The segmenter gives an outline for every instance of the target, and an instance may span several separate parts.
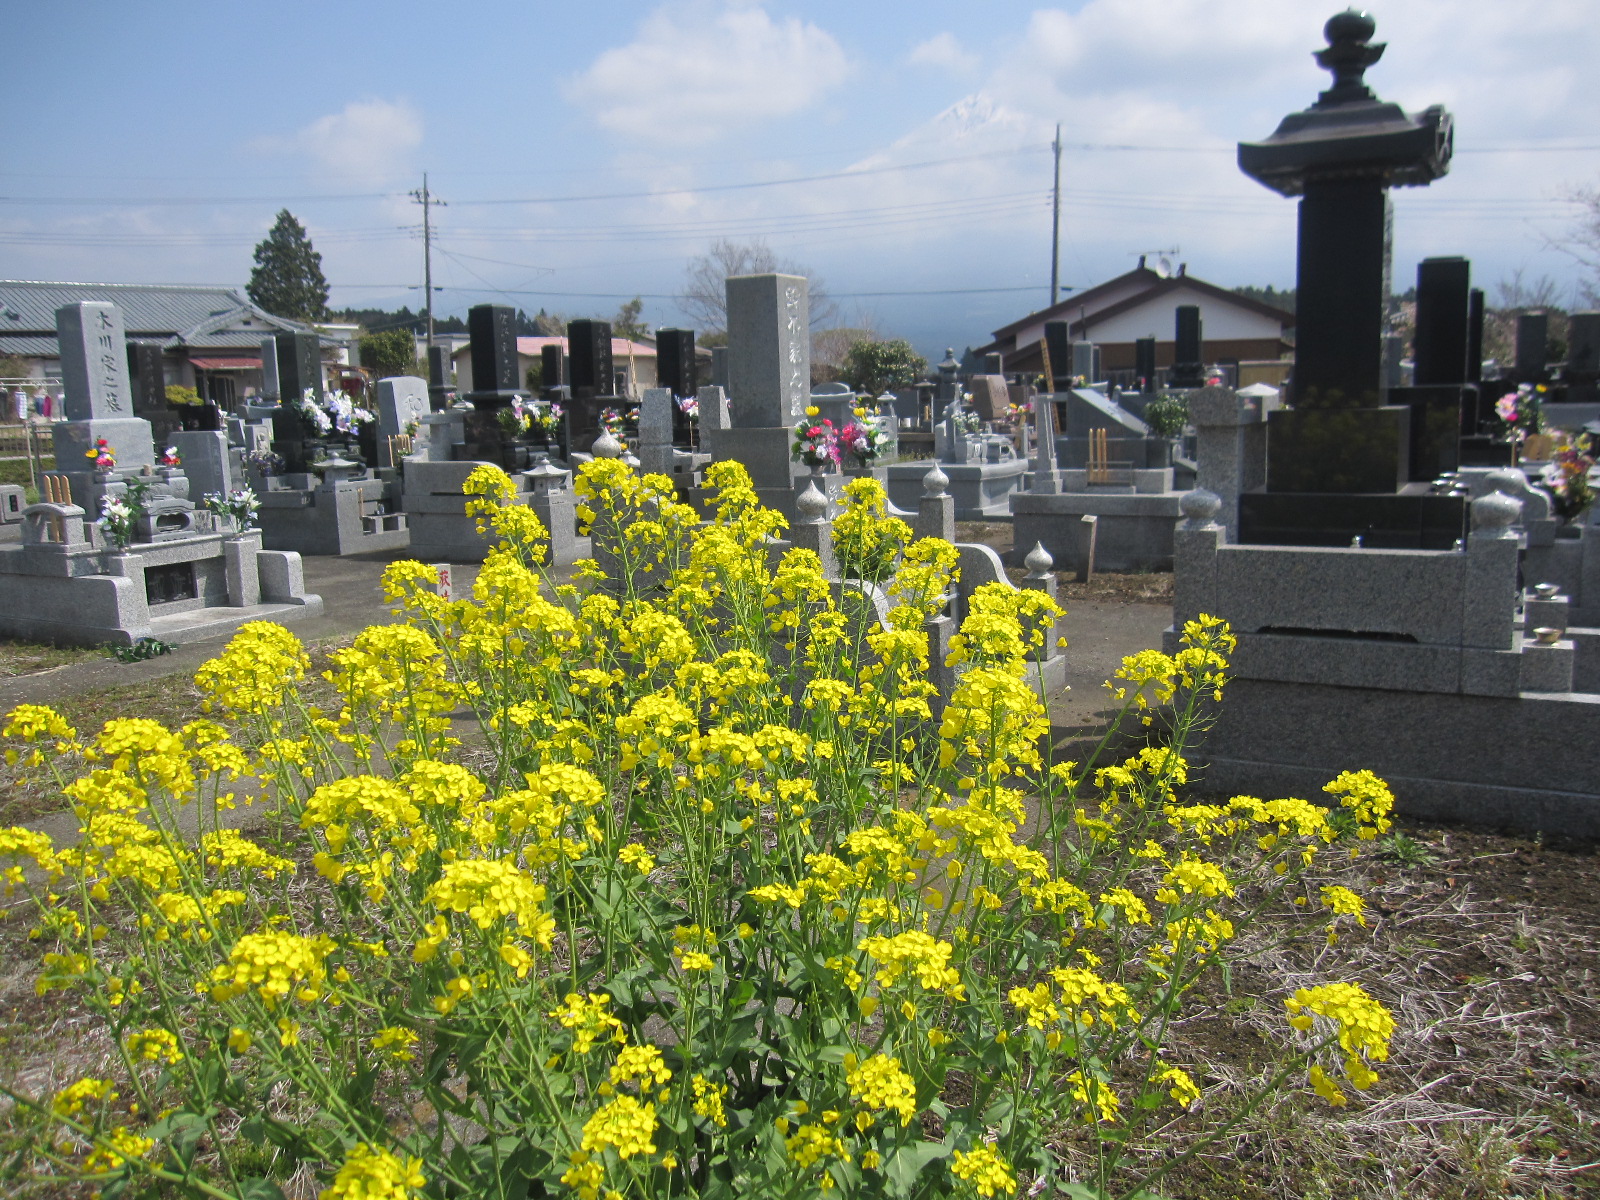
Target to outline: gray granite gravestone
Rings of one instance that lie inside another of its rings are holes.
[[[134,416],[122,314],[116,306],[105,302],[82,302],[60,308],[56,313],[66,420],[55,424],[53,434],[58,469],[69,474],[90,473],[87,452],[102,438],[113,449],[119,469],[133,469],[154,464],[153,435],[149,422]],[[75,488],[74,495],[88,495]]]

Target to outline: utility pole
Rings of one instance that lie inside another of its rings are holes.
[[[431,280],[431,206],[442,206],[446,203],[434,197],[429,190],[427,173],[424,172],[422,189],[410,192],[415,202],[420,203],[423,209],[423,219],[425,254],[425,299],[426,321],[426,348],[431,351],[434,344],[433,288]]]
[[[1058,121],[1055,132],[1055,139],[1053,143],[1054,165],[1052,240],[1050,302],[1051,307],[1056,303],[1059,295],[1059,249],[1060,227],[1060,178],[1062,145],[1061,140],[1061,126]]]

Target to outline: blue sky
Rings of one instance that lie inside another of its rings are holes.
[[[334,289],[333,304],[420,304],[420,212],[405,196],[425,171],[443,199],[434,271],[442,313],[490,300],[578,315],[608,315],[637,292],[653,325],[683,323],[675,301],[688,261],[717,237],[763,237],[780,256],[812,269],[839,298],[844,315],[934,350],[983,342],[990,330],[1045,303],[1049,277],[1051,133],[1064,124],[1062,284],[1086,287],[1131,267],[1141,251],[1177,249],[1192,273],[1222,285],[1294,283],[1294,206],[1237,173],[1233,144],[1268,135],[1284,113],[1306,106],[1328,79],[1311,61],[1330,0],[1083,0],[1054,7],[1009,3],[672,0],[659,4],[277,2],[267,8],[225,4],[89,1],[10,8],[7,38],[32,67],[6,73],[0,236],[6,277],[94,281],[244,283],[252,249],[283,206],[307,223]],[[1379,94],[1414,109],[1443,102],[1457,118],[1455,168],[1431,188],[1396,193],[1395,284],[1406,287],[1425,255],[1467,254],[1479,285],[1548,276],[1567,292],[1580,271],[1550,244],[1574,223],[1565,188],[1600,185],[1600,122],[1591,73],[1600,45],[1593,0],[1397,0],[1372,10],[1389,51],[1367,77]]]

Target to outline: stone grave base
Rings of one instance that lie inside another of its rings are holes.
[[[129,645],[146,636],[177,644],[225,635],[251,620],[291,621],[322,613],[322,598],[305,592],[299,555],[261,549],[259,532],[237,537],[209,533],[150,545],[139,545],[122,554],[53,555],[55,570],[39,571],[42,557],[27,546],[0,548],[0,636],[77,645]],[[176,576],[186,597],[163,600]],[[109,573],[84,574],[103,565]]]
[[[937,463],[949,480],[946,491],[955,499],[955,520],[962,521],[1004,520],[1010,517],[1009,498],[1023,488],[1029,468],[1026,461],[1018,459],[995,463]],[[887,486],[890,502],[898,508],[916,512],[923,495],[922,481],[934,464],[930,459],[891,464],[887,470]]]
[[[266,549],[292,550],[302,554],[332,556],[405,549],[411,541],[407,513],[383,510],[392,508],[386,501],[387,484],[381,479],[367,479],[307,489],[281,489],[262,493],[259,517]]]
[[[1081,573],[1086,568],[1083,516],[1097,516],[1094,569],[1114,571],[1166,571],[1174,568],[1173,529],[1180,514],[1181,493],[1170,492],[1159,494],[1120,494],[1096,492],[1073,492],[1051,495],[1017,492],[1009,500],[1017,562],[1039,542],[1053,558],[1057,570]],[[1083,472],[1062,472],[1069,477]]]
[[[1345,770],[1370,769],[1385,780],[1396,796],[1399,813],[1416,818],[1467,822],[1592,838],[1600,834],[1600,695],[1576,693],[1488,696],[1412,692],[1240,679],[1228,684],[1216,723],[1194,758],[1207,764],[1197,781],[1200,789],[1225,795],[1295,796],[1326,805],[1331,799],[1320,789]]]

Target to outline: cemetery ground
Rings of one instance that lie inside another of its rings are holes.
[[[1367,855],[1328,869],[1326,882],[1349,886],[1367,899],[1366,928],[1348,930],[1333,949],[1289,920],[1269,920],[1248,929],[1231,978],[1211,978],[1189,995],[1166,1055],[1187,1068],[1205,1092],[1196,1120],[1180,1117],[1150,1134],[1150,1161],[1175,1157],[1198,1130],[1235,1122],[1225,1137],[1160,1182],[1155,1193],[1178,1200],[1265,1200],[1269,1197],[1574,1197],[1600,1195],[1600,897],[1593,844],[1401,823]],[[1274,1070],[1283,1039],[1283,997],[1335,967],[1393,1011],[1398,1027],[1376,1086],[1334,1110],[1301,1088],[1279,1093],[1253,1112],[1242,1104]],[[0,711],[22,701],[53,703],[80,729],[112,715],[144,715],[177,725],[201,715],[193,670],[221,646],[211,641],[142,663],[119,665],[98,652],[57,651],[12,645],[0,649]],[[1072,688],[1051,709],[1054,739],[1060,747],[1090,744],[1109,713],[1101,684],[1125,655],[1155,644],[1170,615],[1170,575],[1100,575],[1085,584],[1062,580]],[[42,1095],[99,1069],[113,1052],[72,991],[34,993],[36,959],[25,919],[0,920],[0,1081]],[[363,625],[387,619],[376,597],[381,561],[306,559],[308,589],[324,595],[328,613],[297,628],[319,669]],[[46,793],[20,786],[13,768],[0,777],[0,825],[40,819],[63,827]],[[1069,1160],[1087,1161],[1091,1129],[1068,1127],[1053,1131],[1053,1145]],[[396,1128],[431,1117],[406,1096],[381,1097]],[[964,526],[957,536],[1009,549],[1008,525]],[[301,1174],[281,1182],[290,1200],[315,1197],[319,1182]],[[0,1106],[0,1162],[15,1145],[14,1115]],[[18,1196],[89,1195],[46,1185],[12,1182]],[[256,837],[287,854],[270,819],[255,811]],[[295,887],[324,886],[304,862]],[[457,721],[470,760],[474,731]]]

